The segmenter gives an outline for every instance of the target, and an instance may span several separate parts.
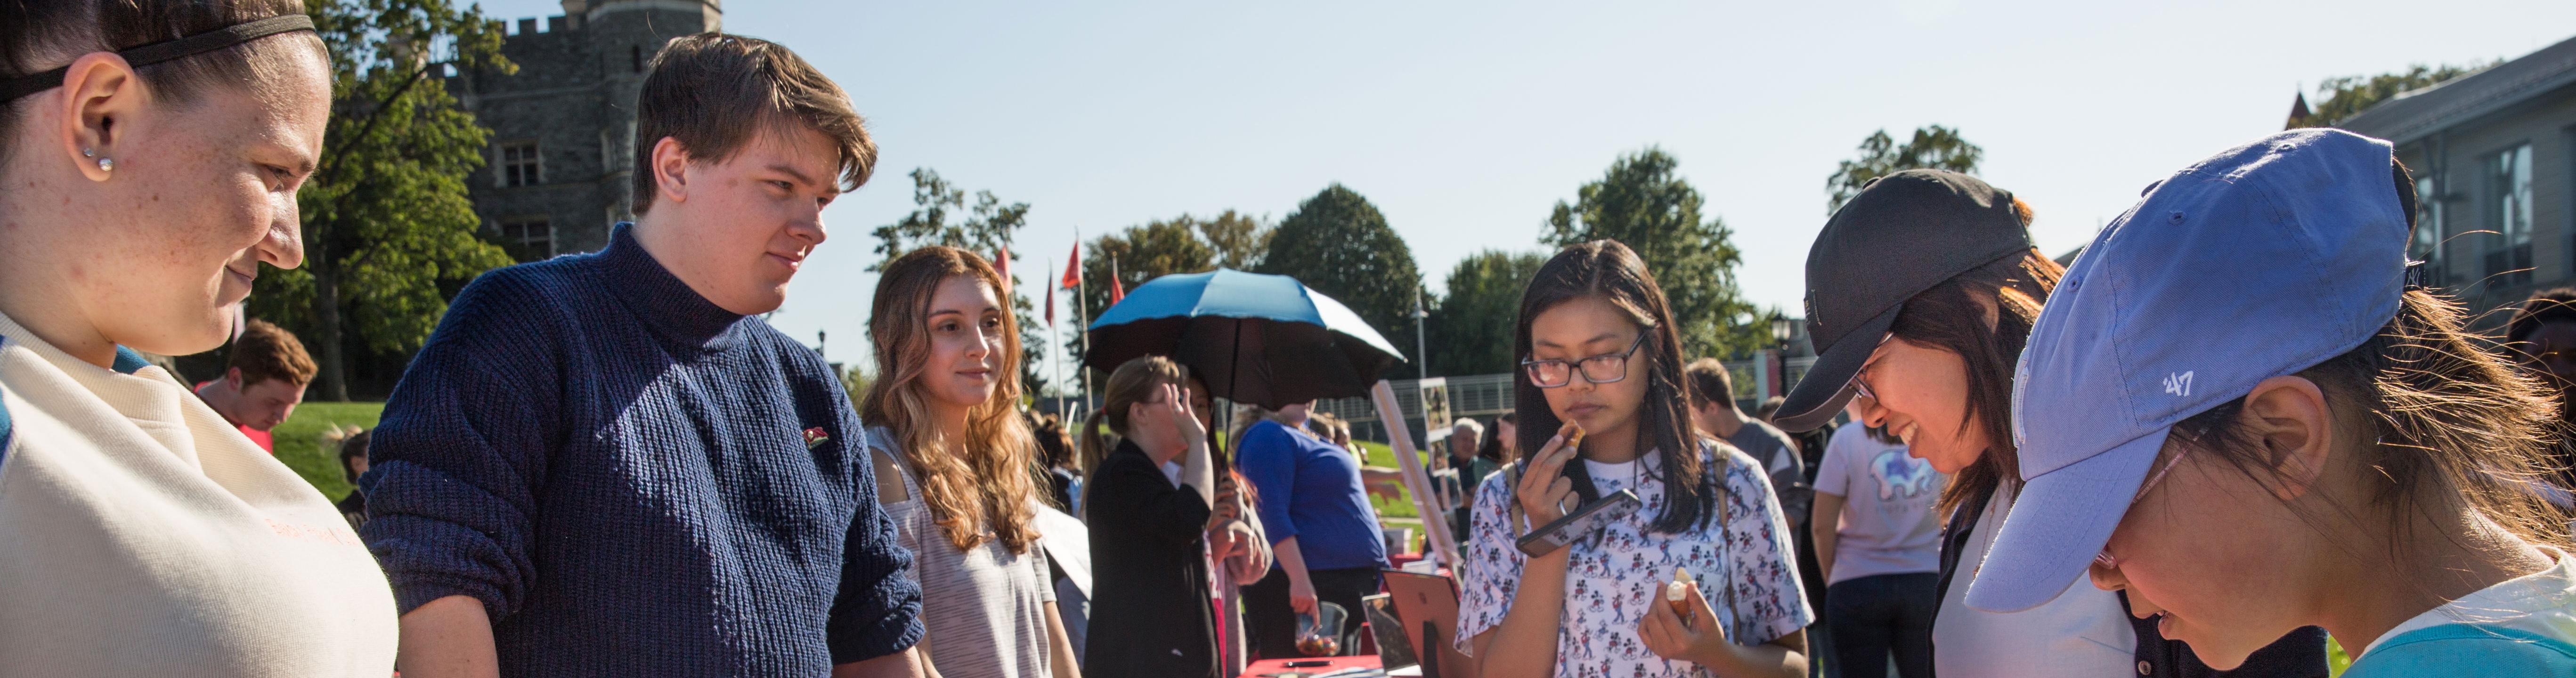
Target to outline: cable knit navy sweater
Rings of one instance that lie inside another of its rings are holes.
[[[838,381],[816,353],[756,319],[729,313],[694,292],[655,261],[620,224],[605,251],[504,268],[485,274],[464,289],[400,381],[372,438],[365,539],[388,573],[404,613],[437,598],[464,594],[481,600],[491,618],[504,676],[822,676],[834,665],[898,652],[921,639],[920,593],[892,523],[878,505],[859,423]],[[829,437],[809,446],[808,428]]]

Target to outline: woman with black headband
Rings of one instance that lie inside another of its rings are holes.
[[[394,602],[380,568],[328,500],[135,351],[189,355],[221,345],[262,264],[289,269],[302,262],[296,194],[321,153],[332,88],[324,50],[295,0],[56,0],[0,3],[0,189],[0,662],[9,676],[383,676],[391,672],[397,632]]]

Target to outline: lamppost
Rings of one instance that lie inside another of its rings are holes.
[[[1785,354],[1795,329],[1792,321],[1775,310],[1770,322],[1771,333],[1775,343],[1772,353],[1774,361],[1770,380],[1771,394],[1783,393],[1787,384],[1785,377]]]
[[[1423,307],[1421,289],[1417,287],[1415,298],[1416,307],[1412,315],[1416,321],[1417,339],[1417,350],[1416,359],[1418,370],[1418,379],[1427,379],[1427,359],[1426,346],[1424,338],[1424,326],[1428,316],[1427,312]]]

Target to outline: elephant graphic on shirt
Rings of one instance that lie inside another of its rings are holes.
[[[1881,452],[1871,461],[1872,476],[1877,480],[1881,502],[1901,497],[1910,499],[1931,490],[1936,475],[1925,460],[1911,458],[1902,447]]]

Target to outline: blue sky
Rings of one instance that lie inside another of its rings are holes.
[[[2051,254],[2078,246],[2136,199],[2140,188],[2187,163],[2280,127],[2294,93],[2327,77],[2521,55],[2576,35],[2576,3],[2558,1],[2336,2],[1980,2],[1961,0],[1848,0],[1843,2],[1231,3],[730,2],[724,29],[786,43],[848,89],[884,151],[875,181],[826,210],[831,239],[808,262],[773,324],[806,342],[828,329],[833,359],[858,363],[873,280],[870,230],[910,211],[909,170],[930,166],[957,185],[1033,205],[1015,273],[1028,285],[1062,262],[1078,228],[1086,237],[1158,218],[1235,209],[1276,219],[1333,181],[1367,195],[1406,239],[1435,290],[1455,261],[1483,249],[1531,250],[1547,212],[1623,154],[1657,144],[1675,156],[1746,254],[1737,276],[1750,300],[1797,309],[1806,252],[1826,216],[1825,178],[1874,129],[1902,137],[1918,125],[1949,124],[1986,150],[1982,176],[2034,204],[2036,239]],[[555,1],[494,0],[483,7],[501,19],[562,13]]]

